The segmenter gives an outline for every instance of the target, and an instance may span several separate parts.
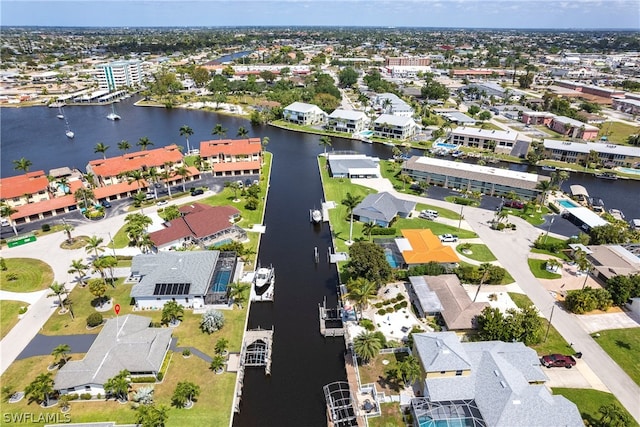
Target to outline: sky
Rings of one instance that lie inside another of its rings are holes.
[[[371,0],[136,0],[46,0],[42,1],[24,0],[0,0],[0,26],[70,26],[93,27],[196,26],[212,27],[227,26],[364,26],[389,27],[502,28],[601,29],[630,29],[640,31],[640,0]]]

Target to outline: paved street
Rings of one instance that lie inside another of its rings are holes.
[[[567,342],[573,343],[574,350],[582,352],[584,361],[599,378],[602,383],[615,395],[636,420],[640,422],[640,388],[607,354],[593,339],[576,316],[564,310],[534,276],[529,269],[527,261],[531,246],[542,231],[518,217],[510,217],[510,221],[517,225],[517,232],[500,232],[491,229],[489,223],[494,215],[494,211],[464,206],[464,219],[462,223],[463,228],[474,230],[482,241],[487,245],[502,265],[514,278],[519,287],[526,293],[543,315],[548,319],[553,309],[552,324]],[[379,179],[375,180],[359,179],[352,182],[382,191],[388,191],[398,197],[458,211],[459,206],[445,201],[426,198],[398,193],[387,180]]]

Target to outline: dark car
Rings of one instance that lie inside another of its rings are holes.
[[[549,354],[551,355],[546,355],[541,358],[541,364],[547,368],[558,367],[564,367],[568,369],[572,368],[576,364],[576,360],[572,356],[568,355],[556,354]]]
[[[105,208],[111,208],[112,206],[108,200],[103,200],[101,203],[101,205]]]
[[[522,209],[524,208],[524,204],[522,201],[516,200],[508,200],[504,202],[504,206],[507,207],[511,208]]]
[[[200,195],[204,193],[204,190],[199,188],[194,188],[196,189],[192,189],[190,194],[193,196]]]

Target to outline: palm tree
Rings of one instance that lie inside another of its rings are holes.
[[[174,170],[174,174],[181,177],[182,181],[182,188],[183,192],[186,192],[185,185],[185,178],[191,175],[191,173],[188,168],[183,164],[179,166]]]
[[[139,170],[133,170],[125,173],[124,175],[127,179],[128,185],[131,185],[134,181],[137,185],[137,189],[145,188],[144,187],[143,183],[145,182],[145,174],[143,171]]]
[[[103,159],[106,159],[106,151],[111,147],[108,145],[103,144],[105,143],[100,142],[96,144],[96,145],[94,148],[94,153],[100,153],[103,155]]]
[[[120,400],[128,400],[127,396],[129,389],[129,381],[127,377],[131,374],[126,370],[121,370],[117,375],[113,377],[108,379],[104,384],[104,388],[105,392],[111,395]]]
[[[228,129],[223,128],[223,127],[220,123],[216,124],[212,131],[212,135],[218,135],[220,140],[224,135],[225,137],[227,130]]]
[[[128,141],[123,139],[123,140],[118,143],[118,149],[122,151],[126,154],[129,149],[131,149],[131,145]]]
[[[194,133],[193,129],[191,128],[187,125],[182,125],[184,126],[181,126],[179,131],[181,136],[185,137],[187,146],[187,155],[189,154],[191,150],[190,151],[189,137],[193,135]]]
[[[562,185],[570,176],[569,172],[562,170],[557,173],[557,184],[559,188],[562,186]]]
[[[327,147],[330,146],[328,147],[332,146],[332,141],[330,137],[328,136],[321,136],[320,139],[319,144],[323,146],[324,148],[324,153],[326,156]]]
[[[544,205],[546,204],[546,200],[548,195],[548,193],[551,189],[551,184],[550,180],[541,180],[543,181],[539,181],[535,187],[536,189],[541,191],[541,204]]]
[[[54,365],[57,361],[58,366],[62,366],[67,360],[67,356],[71,351],[71,347],[67,344],[60,344],[54,348],[51,354],[54,358]]]
[[[142,152],[143,151],[146,151],[149,146],[153,146],[154,144],[150,141],[148,137],[141,137],[138,141],[136,145],[141,147]]]
[[[422,373],[419,362],[413,355],[410,355],[400,362],[398,367],[405,384],[410,384],[419,379]]]
[[[269,137],[264,136],[261,142],[262,151],[265,151],[267,146],[268,145],[270,141]]]
[[[85,246],[85,249],[87,253],[93,251],[96,258],[98,257],[98,253],[100,252],[104,252],[105,251],[104,246],[102,246],[104,239],[100,237],[94,236],[90,236],[92,237],[89,237]]]
[[[242,138],[246,137],[249,133],[249,131],[245,128],[241,126],[241,127],[238,128],[237,132],[237,136]]]
[[[353,242],[352,241],[353,216],[353,209],[359,204],[362,199],[360,196],[355,196],[351,195],[348,191],[344,199],[342,200],[342,204],[347,207],[347,213],[350,217],[350,224],[349,243]]]
[[[360,312],[362,319],[362,311],[366,309],[370,300],[376,297],[377,287],[375,283],[365,278],[359,277],[358,278],[348,280],[347,287],[348,292],[346,296],[349,300],[353,301]]]
[[[478,267],[478,271],[482,274],[480,282],[473,300],[473,302],[476,302],[477,297],[484,282],[489,276],[494,267],[492,264],[488,263],[483,263]]]
[[[148,168],[143,174],[144,178],[152,184],[152,186],[154,194],[154,198],[156,199],[158,198],[157,193],[157,189],[155,185],[159,180],[160,178],[160,174],[157,169],[158,168],[152,167]]]
[[[47,407],[49,404],[49,397],[54,391],[53,387],[54,385],[54,381],[51,373],[44,373],[37,376],[25,389],[25,395],[38,402],[44,402]]]
[[[160,173],[160,178],[165,181],[165,184],[168,191],[169,198],[173,197],[172,196],[171,191],[171,183],[170,181],[174,174],[173,170],[171,168],[173,164],[170,162],[168,162],[164,164],[164,168]]]
[[[216,354],[212,359],[211,363],[210,364],[210,369],[215,372],[215,373],[220,374],[224,372],[224,366],[226,362],[225,357],[219,354]]]
[[[221,338],[219,339],[218,339],[215,345],[215,353],[218,354],[225,356],[226,355],[229,342],[226,338]]]
[[[373,220],[363,224],[363,234],[368,236],[369,241],[371,241],[371,235],[374,228],[376,228],[377,224]]]
[[[63,305],[62,296],[68,292],[66,288],[64,283],[60,284],[56,281],[55,281],[49,286],[49,290],[52,292],[46,296],[57,296],[59,300],[59,306],[61,310],[63,309]]]
[[[365,331],[356,336],[354,340],[354,349],[356,353],[360,358],[363,363],[366,364],[373,358],[378,354],[382,347],[382,342],[381,344],[379,337],[375,333],[371,332]]]
[[[184,312],[184,308],[180,304],[175,301],[168,301],[164,306],[162,312],[161,322],[164,324],[174,324],[178,321],[182,319]]]
[[[71,268],[68,271],[69,274],[77,274],[77,279],[79,283],[83,284],[83,279],[89,267],[85,264],[83,263],[82,259],[76,259],[78,260],[73,260],[71,264]]]
[[[13,160],[14,168],[16,170],[21,170],[25,172],[26,175],[32,165],[31,161],[23,157],[18,160]]]
[[[74,229],[73,225],[69,224],[67,224],[66,221],[63,225],[63,230],[67,235],[67,242],[71,242],[72,241],[72,237],[71,233]]]
[[[238,200],[237,199],[237,193],[240,188],[240,184],[239,183],[235,181],[230,181],[232,182],[227,182],[226,181],[225,186],[231,189],[234,193],[234,199]]]
[[[5,203],[1,203],[0,206],[0,217],[5,218],[9,221],[13,229],[15,235],[17,236],[18,234],[15,222],[11,219],[11,215],[18,212],[17,210],[12,208],[12,207]]]
[[[192,382],[179,382],[176,387],[176,388],[172,397],[172,403],[179,408],[183,407],[188,406],[192,403],[194,398],[200,394],[200,387]]]
[[[403,191],[406,191],[406,185],[407,183],[412,181],[412,179],[409,175],[402,173],[399,175],[399,179],[403,182]]]
[[[247,298],[246,295],[246,291],[250,288],[250,284],[239,281],[229,285],[228,290],[228,295],[229,299],[233,301],[239,308],[242,308],[244,301],[245,303]]]

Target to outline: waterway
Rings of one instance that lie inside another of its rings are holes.
[[[64,108],[75,137],[72,141],[65,137],[63,121],[56,118],[57,110],[44,107],[0,109],[0,176],[5,177],[23,173],[14,169],[12,161],[24,157],[32,162],[31,170],[46,170],[63,166],[77,167],[83,171],[88,161],[101,157],[93,151],[98,141],[110,146],[106,156],[121,154],[116,143],[127,139],[136,150],[135,143],[142,137],[148,137],[158,147],[174,143],[185,146],[185,139],[179,135],[180,126],[188,125],[195,131],[189,143],[197,148],[199,141],[216,138],[210,134],[216,123],[227,129],[227,137],[233,138],[240,126],[247,128],[251,137],[269,137],[270,142],[266,149],[274,154],[271,183],[265,217],[266,232],[263,236],[258,257],[263,265],[273,264],[276,270],[275,303],[252,304],[248,327],[274,328],[273,360],[271,376],[265,376],[263,370],[253,369],[246,372],[240,413],[234,420],[234,426],[312,426],[325,425],[326,417],[322,385],[345,378],[343,357],[344,343],[340,338],[322,338],[320,334],[317,307],[326,298],[328,306],[335,307],[338,277],[335,268],[327,263],[324,255],[316,265],[313,255],[315,246],[323,255],[331,244],[329,226],[314,227],[309,221],[308,210],[321,204],[322,192],[316,156],[324,150],[319,144],[319,136],[302,134],[266,126],[254,127],[245,119],[196,110],[135,107],[131,98],[115,105],[122,120],[114,122],[106,119],[110,106],[78,106]],[[628,218],[640,218],[640,182],[599,180],[584,174],[573,173],[563,188],[575,183],[585,186],[592,195],[601,197],[609,208],[614,207],[623,210]],[[336,150],[353,150],[385,159],[391,157],[391,147],[333,137],[332,148]],[[504,165],[513,168],[523,168],[523,165]]]

